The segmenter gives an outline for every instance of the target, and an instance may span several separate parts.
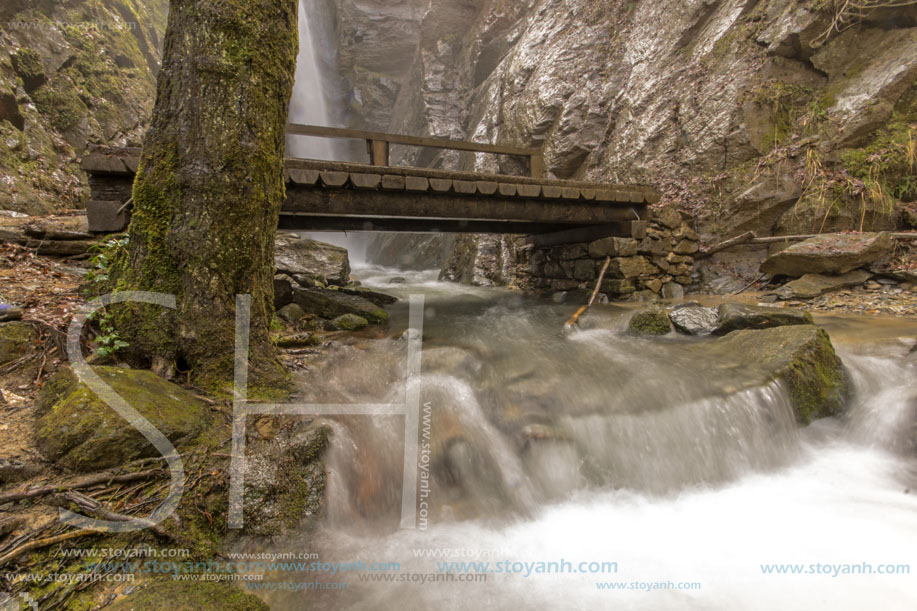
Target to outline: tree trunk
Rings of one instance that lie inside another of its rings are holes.
[[[117,330],[130,345],[125,354],[161,370],[188,370],[197,382],[213,389],[233,378],[235,295],[252,295],[250,353],[252,384],[262,386],[286,385],[287,376],[270,342],[269,327],[273,314],[273,240],[285,191],[283,172],[285,129],[298,49],[296,0],[172,0],[152,124],[145,139],[133,193],[133,218],[129,229],[130,241],[113,277],[117,291],[138,290],[175,294],[177,310],[142,304],[127,304],[116,313]]]

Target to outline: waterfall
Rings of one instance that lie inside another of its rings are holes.
[[[289,122],[311,125],[331,126],[332,122],[327,101],[314,38],[305,0],[299,2],[299,33],[300,47],[295,76],[295,84],[289,111]],[[325,160],[339,159],[337,147],[334,141],[328,139],[297,136],[287,138],[287,154],[294,157]]]

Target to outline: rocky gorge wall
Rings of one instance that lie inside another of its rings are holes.
[[[4,0],[0,8],[0,209],[35,214],[82,207],[88,193],[87,182],[78,162],[90,143],[139,146],[153,106],[162,40],[167,18],[169,0]]]
[[[833,27],[839,3],[829,0],[662,0],[635,2],[620,0],[322,0],[318,4],[338,38],[341,104],[351,125],[411,134],[544,147],[548,172],[558,178],[649,183],[664,192],[662,204],[686,211],[703,240],[714,241],[751,230],[763,235],[915,226],[917,183],[915,148],[917,138],[917,5],[878,8],[844,28]],[[462,269],[447,269],[445,275],[479,283],[511,283],[514,266],[513,240],[490,235],[457,239],[451,258]],[[523,170],[510,158],[415,149],[394,151],[395,162],[513,174]],[[704,267],[753,271],[767,253],[765,246],[713,257]]]

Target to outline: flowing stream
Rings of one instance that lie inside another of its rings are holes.
[[[408,272],[363,266],[355,271],[365,284],[405,298],[392,308],[391,339],[354,339],[332,350],[329,358],[301,380],[305,400],[326,403],[398,403],[405,399],[407,296],[425,294],[421,392],[421,441],[429,444],[429,485],[424,496],[427,520],[416,530],[399,530],[404,438],[401,417],[326,418],[335,435],[326,460],[329,475],[324,526],[270,547],[271,552],[313,552],[325,563],[366,563],[361,571],[307,571],[277,578],[311,585],[303,591],[264,595],[275,609],[579,609],[905,609],[917,608],[915,574],[847,574],[851,566],[912,565],[917,544],[917,499],[912,493],[917,475],[911,437],[917,400],[917,359],[904,357],[917,333],[917,322],[830,317],[817,320],[829,331],[855,383],[856,395],[845,417],[798,428],[782,387],[763,383],[757,363],[743,362],[743,355],[698,351],[699,338],[639,339],[622,332],[632,310],[616,306],[593,309],[584,320],[585,329],[565,335],[562,324],[576,306],[531,299],[498,289],[473,288],[436,282],[436,272]],[[765,574],[762,564],[832,565],[828,574]],[[371,570],[372,563],[398,563],[386,570]],[[477,562],[463,567],[442,562]]]

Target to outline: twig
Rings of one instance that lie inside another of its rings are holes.
[[[36,497],[72,490],[85,488],[100,484],[123,483],[152,478],[164,473],[160,470],[150,470],[114,476],[110,474],[98,474],[72,484],[62,484],[38,488],[24,492],[0,495],[0,505]]]
[[[141,523],[144,527],[165,538],[172,539],[175,538],[159,525],[145,518],[125,515],[108,510],[98,501],[74,491],[51,496],[46,500],[48,504],[65,507],[70,503],[74,503],[85,511],[96,515],[106,520],[122,522],[134,521]]]
[[[132,196],[120,207],[116,213],[116,216],[121,214],[126,208],[132,204],[133,200]]]
[[[767,274],[762,274],[757,276],[754,280],[747,285],[731,294],[736,295],[742,293],[755,284],[761,280],[767,277]]]
[[[565,325],[571,327],[576,325],[579,319],[593,304],[598,294],[605,275],[611,262],[611,257],[607,257],[599,276],[592,294],[587,304],[579,309],[567,322]]]
[[[4,566],[8,562],[25,553],[33,550],[42,548],[76,538],[104,534],[100,531],[86,529],[82,529],[77,531],[73,531],[49,538],[37,540],[27,543],[0,557],[0,567]]]

